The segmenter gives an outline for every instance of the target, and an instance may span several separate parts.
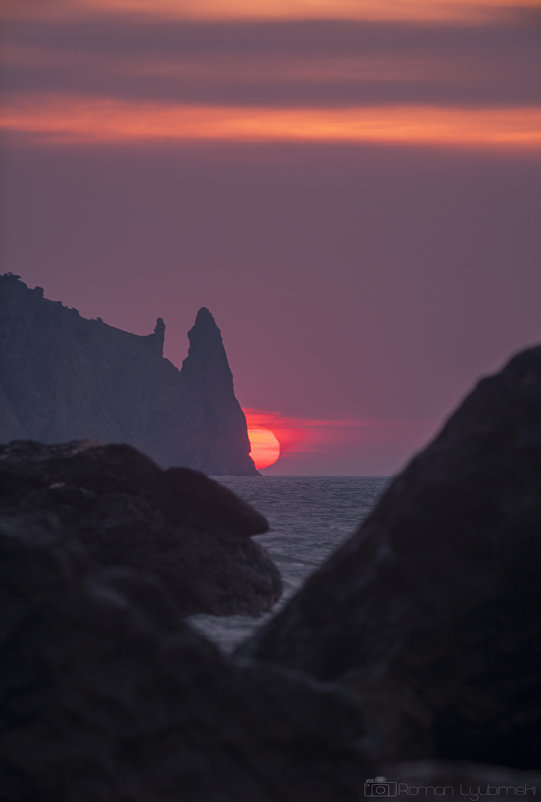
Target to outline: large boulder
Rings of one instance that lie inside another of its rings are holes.
[[[527,769],[538,768],[541,722],[541,346],[518,354],[498,375],[483,379],[434,439],[391,484],[368,519],[305,584],[285,608],[238,650],[240,655],[303,671],[321,680],[339,682],[354,692],[362,705],[368,734],[363,748],[376,764],[433,757],[449,760],[467,760]]]
[[[53,514],[64,529],[66,538],[80,541],[93,561],[102,565],[123,565],[147,572],[163,581],[183,614],[206,613],[221,615],[237,613],[256,615],[271,608],[280,595],[282,587],[279,572],[266,553],[251,537],[268,529],[266,519],[239,499],[229,490],[201,473],[183,468],[160,469],[153,461],[130,446],[76,441],[58,445],[45,445],[29,441],[17,441],[0,447],[0,512],[13,517],[29,513]]]
[[[359,713],[344,693],[265,667],[235,666],[212,645],[178,619],[176,610],[157,582],[125,569],[93,569],[83,548],[66,540],[65,529],[37,512],[16,518],[0,518],[0,602],[2,613],[0,629],[0,797],[3,802],[295,802],[350,802],[361,799],[365,770],[359,751],[361,728]]]

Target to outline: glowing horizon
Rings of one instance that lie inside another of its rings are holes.
[[[367,444],[399,437],[413,429],[427,430],[434,426],[434,422],[425,420],[419,421],[393,420],[371,416],[318,418],[295,416],[276,411],[250,408],[244,408],[249,433],[256,430],[271,431],[279,444],[281,456],[292,454],[319,452],[323,448],[354,439]]]

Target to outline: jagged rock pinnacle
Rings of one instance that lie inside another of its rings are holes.
[[[209,309],[205,307],[201,307],[198,312],[196,316],[194,327],[199,327],[204,326],[218,328],[216,324],[215,320]]]
[[[189,384],[205,385],[210,384],[214,391],[220,386],[232,392],[233,387],[233,379],[220,331],[211,313],[205,306],[198,311],[194,325],[188,333],[190,345],[187,358],[182,363],[182,375]]]
[[[214,473],[223,474],[228,470],[223,459],[223,454],[235,452],[236,447],[239,451],[239,462],[248,463],[250,446],[247,434],[245,417],[234,393],[233,379],[220,331],[211,313],[205,306],[198,311],[194,325],[188,333],[190,344],[188,354],[182,365],[181,376],[189,387],[201,400],[201,410],[205,415],[208,435],[215,462]],[[223,421],[227,421],[227,426],[223,426]],[[250,473],[249,469],[244,468],[246,473]]]

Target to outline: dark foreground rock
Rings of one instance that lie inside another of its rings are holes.
[[[0,448],[0,512],[9,517],[38,512],[55,516],[67,539],[81,541],[92,561],[102,565],[123,565],[144,571],[160,579],[177,604],[182,614],[209,613],[220,615],[239,613],[254,615],[270,609],[281,593],[281,579],[278,571],[264,550],[250,537],[267,531],[268,525],[265,519],[226,488],[202,474],[188,469],[174,468],[163,471],[153,461],[129,446],[78,442],[49,446],[27,441],[17,441]]]
[[[428,758],[475,761],[533,770],[540,767],[541,717],[541,355],[540,347],[520,353],[497,375],[483,380],[454,414],[434,441],[394,480],[363,527],[313,575],[288,605],[239,650],[240,654],[304,672],[322,680],[339,682],[355,692],[363,710],[368,735],[363,747],[376,764]]]
[[[176,611],[156,583],[123,569],[91,570],[85,552],[75,544],[67,544],[64,529],[36,514],[0,520],[0,643],[0,799],[4,802],[326,802],[361,800],[365,771],[358,747],[361,728],[359,713],[344,694],[266,667],[236,667],[203,638],[177,619]],[[129,598],[122,590],[129,585]]]
[[[397,798],[464,799],[541,798],[540,774],[462,763],[427,762],[384,766],[386,779],[377,778],[374,766],[364,753],[367,725],[354,699],[341,690],[266,665],[234,664],[178,618],[177,610],[158,583],[126,568],[94,569],[80,544],[67,542],[64,529],[40,513],[0,520],[0,711],[0,799],[4,802],[302,802],[356,802],[377,795],[383,782]]]

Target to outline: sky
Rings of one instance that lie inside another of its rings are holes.
[[[197,0],[7,0],[3,8],[2,271],[18,273],[29,286],[43,286],[46,296],[137,334],[151,333],[158,315],[166,320],[165,355],[179,367],[188,350],[187,333],[200,306],[209,307],[221,329],[240,401],[252,427],[272,429],[281,444],[281,458],[264,473],[332,475],[390,475],[427,441],[481,376],[498,369],[514,352],[541,340],[541,1],[486,0]]]

